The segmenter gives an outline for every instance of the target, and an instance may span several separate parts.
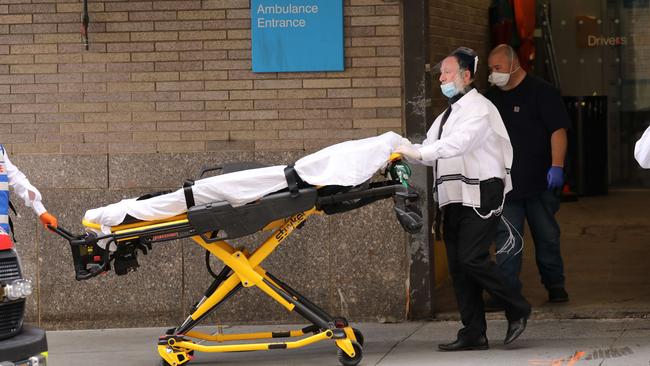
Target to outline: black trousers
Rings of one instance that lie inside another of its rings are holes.
[[[458,202],[444,206],[443,238],[446,245],[449,268],[462,321],[464,328],[459,331],[458,337],[462,339],[471,339],[485,334],[487,328],[482,293],[484,289],[495,298],[501,300],[504,305],[508,320],[515,320],[530,314],[531,306],[520,292],[508,286],[506,280],[490,256],[489,249],[491,244],[494,240],[500,217],[495,215],[487,219],[481,218],[473,208],[464,206]],[[481,182],[481,208],[477,210],[483,215],[501,205],[503,194],[503,182],[499,179],[492,179]]]

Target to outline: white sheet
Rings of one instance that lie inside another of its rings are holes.
[[[354,186],[362,183],[369,179],[388,162],[390,154],[401,143],[401,136],[391,131],[379,136],[336,144],[299,159],[295,164],[296,173],[307,183],[320,186],[331,185]],[[256,200],[268,194],[288,187],[283,171],[286,166],[282,165],[236,172],[212,177],[196,181],[193,190],[196,205],[225,200],[234,206],[242,205]],[[140,220],[154,220],[167,218],[184,213],[187,209],[183,189],[174,192],[144,200],[128,199],[106,206],[88,210],[83,219],[102,225],[102,232],[109,233],[110,227],[118,225],[123,221],[127,214]]]
[[[295,168],[301,179],[313,185],[323,186],[328,185],[355,186],[362,183],[371,178],[380,168],[386,164],[391,153],[401,142],[402,137],[394,132],[387,132],[380,136],[357,140],[349,141],[333,145],[298,160],[295,164]]]

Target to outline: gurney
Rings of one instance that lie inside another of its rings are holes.
[[[180,326],[168,330],[157,342],[162,365],[181,365],[190,361],[195,352],[233,352],[299,348],[325,340],[334,340],[338,348],[339,360],[343,365],[356,365],[362,360],[363,334],[349,325],[346,319],[332,316],[288,285],[264,269],[261,264],[294,231],[301,228],[312,215],[321,214],[330,215],[354,210],[379,200],[392,198],[397,219],[406,231],[414,234],[422,228],[422,215],[416,204],[418,196],[408,184],[411,169],[398,155],[392,154],[381,169],[382,179],[367,180],[353,186],[339,185],[315,185],[304,181],[294,166],[283,167],[283,172],[287,187],[245,204],[235,204],[231,201],[219,201],[199,204],[189,202],[185,213],[152,220],[142,220],[126,214],[119,224],[108,227],[101,223],[84,220],[85,233],[76,235],[62,227],[52,229],[67,240],[71,246],[76,280],[86,280],[113,269],[119,275],[124,275],[139,267],[138,254],[152,250],[154,244],[188,237],[206,250],[206,267],[214,279],[201,299],[191,308],[191,313]],[[198,324],[241,289],[257,287],[289,311],[294,311],[309,322],[308,327],[282,332],[268,332],[241,334],[209,334],[193,330]],[[233,247],[227,241],[253,234],[261,231],[272,232],[254,251]],[[204,170],[218,170],[225,175],[265,168],[249,164],[233,164]],[[217,274],[210,267],[209,256],[214,256],[224,263],[223,269]],[[299,338],[291,341],[253,343],[249,341],[279,338]],[[144,201],[164,196],[153,194],[139,200]],[[182,194],[191,191],[186,184]],[[186,200],[191,201],[194,197],[186,195]],[[207,345],[202,342],[213,342],[217,345]],[[162,206],[155,210],[158,214]]]

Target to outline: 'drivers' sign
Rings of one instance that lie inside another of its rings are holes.
[[[294,72],[317,71],[342,71],[344,67],[343,44],[343,0],[251,0],[252,53],[252,66],[254,72]]]

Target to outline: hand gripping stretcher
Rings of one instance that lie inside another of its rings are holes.
[[[334,340],[339,350],[339,361],[344,365],[356,365],[361,361],[364,338],[360,331],[349,326],[346,319],[333,317],[262,267],[262,263],[295,229],[300,229],[309,217],[315,214],[333,214],[350,211],[382,199],[393,198],[397,217],[406,232],[415,233],[422,227],[422,215],[415,202],[419,196],[407,185],[411,168],[396,155],[391,155],[390,162],[382,173],[386,179],[375,181],[368,181],[356,186],[314,186],[303,182],[291,166],[284,169],[288,188],[267,195],[253,202],[235,207],[227,202],[216,202],[188,207],[187,213],[153,221],[141,221],[128,216],[121,224],[111,227],[109,232],[102,232],[99,224],[83,220],[87,232],[77,236],[62,227],[51,228],[70,242],[77,280],[86,280],[111,269],[111,263],[117,275],[123,275],[138,267],[137,255],[152,249],[152,244],[189,237],[206,250],[206,265],[214,279],[202,298],[191,310],[190,314],[180,326],[168,330],[157,342],[162,365],[181,365],[189,362],[195,352],[231,352],[297,348],[328,339]],[[239,334],[205,334],[192,329],[242,288],[257,287],[289,311],[294,311],[311,323],[302,329],[277,332]],[[227,241],[261,231],[274,231],[258,248],[251,252],[231,246]],[[213,273],[209,263],[210,254],[225,263],[220,273]],[[300,338],[293,341],[282,342],[248,343],[252,340],[273,339],[279,338]],[[242,164],[221,166],[222,174],[242,170]],[[109,250],[109,245],[115,245],[115,250]],[[217,345],[203,345],[207,341]]]

